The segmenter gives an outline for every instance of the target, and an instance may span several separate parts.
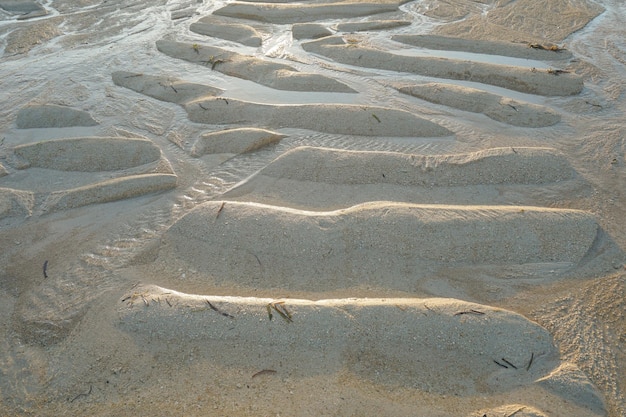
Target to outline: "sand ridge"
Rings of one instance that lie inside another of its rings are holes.
[[[371,3],[355,1],[182,3],[162,2],[88,4],[64,1],[41,4],[48,14],[24,22],[13,12],[0,12],[0,53],[3,57],[0,117],[0,372],[0,415],[253,415],[606,416],[624,415],[621,299],[624,261],[622,125],[620,7],[607,0],[503,1],[436,0]],[[20,129],[22,118],[35,124]]]

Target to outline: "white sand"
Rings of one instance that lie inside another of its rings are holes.
[[[352,1],[184,3],[185,2],[0,1],[0,416],[272,415],[620,417],[626,414],[626,354],[623,350],[626,288],[626,193],[623,6],[615,1],[560,0],[375,2]]]

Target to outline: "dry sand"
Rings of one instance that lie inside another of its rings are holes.
[[[0,0],[0,415],[371,416],[626,416],[626,309],[626,172],[624,4],[614,0],[488,0],[257,2],[122,2]]]

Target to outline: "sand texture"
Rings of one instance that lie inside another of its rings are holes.
[[[196,33],[210,37],[214,37],[228,40],[252,47],[257,47],[261,45],[262,39],[259,33],[252,27],[248,25],[229,23],[223,23],[209,16],[208,16],[190,25],[190,30]]]
[[[516,126],[533,127],[544,127],[554,125],[562,119],[559,114],[549,108],[542,106],[510,99],[502,96],[467,87],[463,87],[438,83],[429,83],[422,85],[398,85],[397,87],[400,92],[434,103],[456,108],[461,110],[484,114],[491,119]]]
[[[360,45],[358,41],[352,42],[345,42],[341,37],[330,37],[302,44],[306,51],[323,55],[341,63],[360,66],[415,73],[424,76],[484,83],[517,91],[534,94],[552,96],[573,95],[581,92],[583,85],[582,78],[569,72],[558,74],[545,70],[540,70],[496,64],[475,62],[437,57],[415,57],[399,55],[365,45]]]
[[[433,0],[181,1],[0,0],[0,416],[233,416],[623,417],[626,413],[626,309],[626,168],[624,3],[614,0]]]

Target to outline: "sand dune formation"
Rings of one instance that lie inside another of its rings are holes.
[[[624,295],[626,232],[623,226],[624,184],[623,97],[615,80],[624,74],[623,43],[614,42],[619,6],[579,0],[455,1],[365,1],[169,3],[111,5],[0,0],[6,98],[16,101],[1,108],[0,177],[1,291],[0,415],[141,415],[238,415],[621,416],[625,411]],[[61,59],[76,67],[41,87],[31,80],[55,71],[33,65]],[[607,38],[607,55],[584,55],[593,36]],[[607,36],[595,22],[607,18]],[[609,59],[611,72],[599,67]]]

